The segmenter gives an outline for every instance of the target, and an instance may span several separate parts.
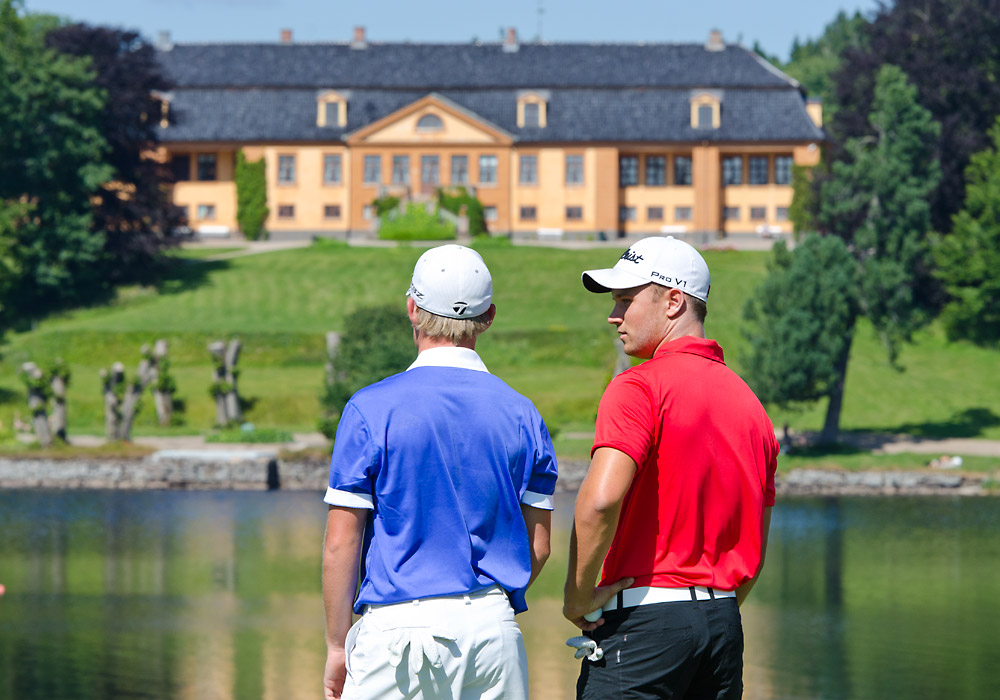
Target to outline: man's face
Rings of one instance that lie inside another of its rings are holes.
[[[611,291],[614,305],[608,321],[615,326],[624,345],[624,350],[627,355],[645,359],[652,357],[656,349],[666,336],[668,319],[666,308],[668,301],[667,290],[657,290],[656,285],[648,284],[628,289]]]

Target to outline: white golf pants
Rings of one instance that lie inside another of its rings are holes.
[[[351,629],[346,641],[347,678],[342,696],[344,700],[439,700],[526,700],[528,695],[527,661],[523,639],[506,596],[498,586],[473,594],[424,599],[389,605],[368,606],[363,616]]]

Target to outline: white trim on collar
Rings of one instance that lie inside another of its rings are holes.
[[[425,350],[419,354],[408,370],[420,367],[452,367],[489,373],[489,371],[477,353],[471,349],[459,347],[436,347]]]

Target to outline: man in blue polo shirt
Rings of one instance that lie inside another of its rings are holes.
[[[550,437],[540,415],[530,401],[490,374],[474,349],[478,337],[495,318],[490,271],[476,251],[454,244],[427,250],[416,263],[406,303],[418,356],[409,369],[357,392],[344,409],[336,435],[325,502],[330,505],[324,546],[323,583],[328,652],[324,682],[326,698],[506,698],[527,698],[526,652],[514,615],[526,609],[524,592],[547,559],[556,463]],[[352,627],[352,611],[363,616]]]

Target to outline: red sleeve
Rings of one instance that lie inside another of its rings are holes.
[[[649,388],[636,372],[627,371],[612,380],[601,399],[599,406],[595,431],[595,442],[590,455],[600,447],[611,447],[628,455],[641,469],[653,444],[654,426],[652,404]]]
[[[777,464],[777,457],[780,450],[780,445],[777,440],[773,435],[773,428],[771,434],[771,440],[768,446],[768,462],[766,466],[766,476],[764,500],[765,506],[774,506],[776,498],[775,485],[775,476]]]

